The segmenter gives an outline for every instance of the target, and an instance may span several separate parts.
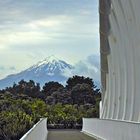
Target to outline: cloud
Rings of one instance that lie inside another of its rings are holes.
[[[5,49],[8,47],[10,48],[18,44],[23,46],[24,44],[30,46],[30,47],[37,43],[39,44],[51,42],[55,42],[56,39],[61,41],[68,40],[76,40],[80,38],[82,40],[88,38],[94,38],[98,37],[98,22],[93,22],[95,19],[90,17],[97,14],[93,12],[94,2],[87,0],[76,0],[78,1],[68,0],[61,1],[55,0],[41,0],[43,1],[38,0],[30,1],[26,0],[22,1],[16,0],[5,0],[4,2],[0,0],[0,45],[0,49]]]
[[[12,66],[8,68],[10,69],[8,70],[12,70],[15,71],[17,69],[13,66]]]
[[[32,20],[37,20],[42,18],[57,15],[61,15],[63,14],[68,15],[66,14],[72,15],[81,13],[81,11],[85,11],[82,13],[90,13],[86,10],[89,9],[91,12],[95,3],[96,2],[89,0],[75,0],[77,1],[71,0],[31,0],[3,0],[5,1],[0,1],[0,21],[3,21],[1,22],[6,23],[10,21],[15,22],[21,23],[22,22],[28,22]]]
[[[70,19],[71,21],[71,17],[69,17],[65,15],[60,15],[58,16],[50,16],[50,17],[37,20],[30,21],[30,22],[25,25],[28,27],[34,29],[39,29],[44,28],[42,29],[47,28],[47,29],[50,28],[55,28],[61,26],[63,24],[65,24],[71,22]]]
[[[2,66],[1,64],[0,69],[0,78],[4,78],[6,76],[10,73],[10,74],[15,73],[16,69],[14,66],[3,66],[5,65]]]
[[[88,24],[82,22],[85,22],[85,19],[79,19],[76,17],[60,15],[59,16],[55,16],[38,20],[34,20],[20,25],[14,26],[13,26],[9,29],[5,29],[4,31],[0,31],[1,32],[0,37],[0,49],[18,50],[28,52],[28,50],[34,50],[32,51],[38,50],[38,46],[42,47],[42,49],[44,45],[46,47],[49,43],[49,47],[53,46],[62,47],[63,46],[63,42],[66,42],[64,46],[70,46],[67,44],[71,44],[75,46],[77,42],[79,42],[78,46],[82,47],[83,42],[84,40],[88,47],[89,42],[91,45],[97,37],[98,39],[98,26],[95,22],[95,24],[92,23]],[[83,23],[81,24],[78,23]],[[92,28],[93,30],[90,29]]]
[[[89,56],[85,59],[80,61],[74,65],[74,69],[72,71],[70,70],[66,70],[64,74],[65,76],[70,77],[76,75],[84,76],[92,78],[95,82],[99,83],[100,81],[100,57],[97,55],[91,55]]]
[[[100,56],[98,55],[91,55],[87,57],[87,62],[92,65],[93,65],[98,69],[100,69]]]
[[[5,67],[4,66],[0,66],[0,71],[6,70],[5,69]]]
[[[8,71],[6,70],[10,71],[9,70],[13,71],[17,69],[13,66],[0,66],[0,71]]]

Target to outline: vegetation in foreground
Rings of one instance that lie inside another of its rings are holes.
[[[79,76],[75,76],[68,79],[66,87],[57,82],[49,82],[44,85],[42,89],[41,89],[39,84],[31,80],[28,82],[21,80],[18,84],[14,84],[13,87],[6,88],[5,90],[0,91],[0,140],[15,140],[19,139],[42,117],[48,117],[48,125],[52,128],[76,128],[82,124],[82,118],[84,117],[91,118],[99,116],[99,103],[101,94],[94,84],[92,79]]]

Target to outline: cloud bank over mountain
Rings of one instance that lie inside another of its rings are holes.
[[[77,63],[74,65],[73,66],[68,63],[64,60],[59,59],[54,56],[47,57],[47,58],[42,61],[40,61],[34,65],[27,69],[16,74],[10,75],[0,81],[0,88],[3,88],[14,85],[13,84],[13,83],[17,83],[21,80],[23,79],[26,81],[33,80],[38,83],[42,86],[47,82],[52,81],[56,81],[61,83],[62,84],[66,84],[67,79],[75,75],[83,76],[92,78],[95,82],[98,87],[100,86],[99,82],[100,76],[99,63],[97,63],[98,57],[93,55],[91,56],[90,56],[86,59],[82,61],[82,60]],[[97,60],[95,59],[96,57],[97,59]],[[13,69],[12,67],[11,69]]]
[[[70,70],[71,71],[67,70],[65,71],[64,75],[67,76],[71,76],[75,75],[86,76],[91,78],[95,81],[96,81],[97,84],[100,84],[100,56],[98,55],[92,55],[88,56],[85,60],[81,60],[74,65],[74,69]]]

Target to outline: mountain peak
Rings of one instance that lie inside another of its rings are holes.
[[[43,60],[51,63],[54,61],[59,61],[59,59],[53,55],[52,55],[48,57]]]
[[[39,61],[37,64],[37,66],[45,65],[49,63],[53,64],[54,63],[59,61],[60,60],[53,55],[50,56],[45,58],[43,61]]]
[[[36,74],[43,71],[45,73],[50,75],[54,75],[55,73],[64,72],[65,69],[72,69],[73,67],[69,64],[64,61],[57,58],[53,55],[52,55],[48,57],[46,57],[43,61],[39,61],[36,65],[34,65],[27,70],[28,71],[34,71],[35,74],[36,72]]]

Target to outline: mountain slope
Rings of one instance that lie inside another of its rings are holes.
[[[74,67],[64,61],[60,60],[53,56],[50,57],[48,57],[44,60],[39,62],[35,65],[34,65],[26,70],[23,71],[17,74],[7,76],[7,77],[1,80],[0,81],[0,87],[1,89],[9,86],[13,85],[14,81],[16,83],[23,79],[27,81],[30,80],[34,80],[36,82],[40,83],[40,84],[42,87],[44,83],[50,81],[57,81],[61,83],[63,83],[65,82],[67,78],[63,73],[67,70],[72,70],[73,68]]]

